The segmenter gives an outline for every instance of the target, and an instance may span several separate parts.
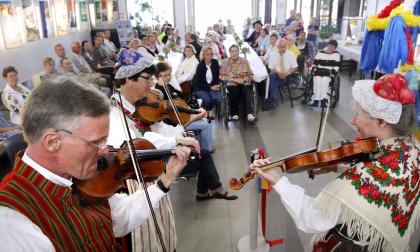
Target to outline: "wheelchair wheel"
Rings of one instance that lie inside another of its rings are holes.
[[[330,98],[330,108],[335,108],[337,105],[339,100],[340,92],[340,78],[338,75],[333,86],[331,89]]]
[[[224,125],[226,127],[228,126],[229,116],[229,104],[228,91],[225,83],[223,83],[222,82],[220,91],[221,93],[220,115]]]
[[[287,79],[290,90],[290,99],[295,100],[296,100],[302,97],[305,93],[305,92],[307,85],[307,81],[305,77],[300,73],[294,73]]]

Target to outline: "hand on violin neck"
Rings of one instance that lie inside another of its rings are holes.
[[[166,166],[166,172],[161,178],[162,182],[167,189],[170,185],[173,184],[186,165],[189,157],[191,153],[191,149],[187,147],[180,146],[175,149],[174,152],[175,155],[170,158]]]
[[[271,158],[267,159],[260,159],[256,160],[250,165],[250,169],[256,171],[257,175],[265,179],[274,185],[275,184],[280,180],[281,176],[276,172],[272,169],[269,169],[265,170],[259,167],[261,167],[267,165],[271,163]],[[285,169],[284,164],[283,162],[278,165],[280,166],[283,172]]]
[[[201,152],[199,142],[194,138],[190,137],[186,137],[184,138],[177,138],[176,141],[177,145],[188,146],[186,147],[191,147],[195,153],[200,154]]]

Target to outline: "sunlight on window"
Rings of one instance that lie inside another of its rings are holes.
[[[200,33],[200,37],[205,36],[208,26],[211,26],[216,23],[217,23],[220,18],[225,26],[227,19],[231,20],[236,32],[241,36],[243,28],[246,18],[251,16],[252,0],[214,0],[210,1],[206,0],[195,0],[195,20],[196,30]]]

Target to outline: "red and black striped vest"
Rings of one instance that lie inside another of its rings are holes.
[[[70,188],[58,185],[51,182],[46,179],[34,169],[23,162],[20,157],[17,156],[13,170],[0,184],[0,205],[11,208],[23,214],[42,230],[45,235],[49,238],[57,251],[115,251],[116,247],[115,238],[113,234],[110,208],[109,204],[82,206],[77,195],[72,193]]]

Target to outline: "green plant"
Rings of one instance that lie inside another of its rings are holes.
[[[320,28],[320,38],[323,39],[327,39],[331,37],[333,33],[336,28],[336,27],[332,25],[328,25],[329,24],[325,25],[322,25]]]

